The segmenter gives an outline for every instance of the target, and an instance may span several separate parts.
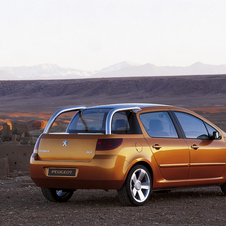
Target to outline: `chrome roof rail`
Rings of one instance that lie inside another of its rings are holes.
[[[126,107],[124,108],[115,108],[110,111],[107,116],[106,120],[105,131],[107,135],[110,135],[111,133],[111,127],[113,115],[117,112],[121,111],[132,110],[141,110],[141,108],[139,107]]]
[[[73,107],[63,108],[57,111],[52,115],[47,124],[45,128],[43,133],[49,133],[49,131],[52,125],[56,119],[58,117],[62,114],[68,112],[70,112],[78,110],[82,110],[86,108],[85,106],[75,106]]]

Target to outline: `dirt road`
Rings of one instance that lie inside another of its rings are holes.
[[[45,200],[39,188],[32,183],[28,176],[23,175],[10,178],[6,180],[0,180],[0,225],[79,225],[169,225],[226,225],[226,196],[223,195],[219,187],[215,186],[209,187],[182,189],[173,190],[169,193],[157,193],[153,192],[151,198],[144,206],[138,207],[128,207],[122,206],[118,199],[116,190],[107,192],[100,190],[80,190],[76,191],[71,199],[66,203],[53,203]]]

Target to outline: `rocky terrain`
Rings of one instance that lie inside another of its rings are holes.
[[[149,201],[144,206],[138,207],[134,207],[122,206],[117,197],[117,192],[113,190],[108,192],[100,190],[80,190],[76,191],[70,200],[65,203],[56,203],[47,201],[43,196],[40,189],[34,185],[26,174],[19,172],[13,172],[8,180],[0,180],[0,195],[1,199],[0,206],[0,225],[10,226],[13,225],[65,225],[109,225],[165,225],[169,226],[178,225],[226,225],[225,211],[226,199],[218,186],[180,189],[173,190],[169,193],[159,193],[153,192]]]

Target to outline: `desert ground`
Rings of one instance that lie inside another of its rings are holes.
[[[180,106],[193,110],[213,122],[222,129],[226,131],[226,75],[201,75],[197,76],[175,76],[153,77],[113,78],[83,79],[72,80],[0,81],[0,130],[4,123],[9,122],[23,123],[29,125],[30,131],[42,129],[51,115],[60,108],[79,105],[91,106],[96,105],[119,103],[157,103]],[[153,193],[147,204],[141,207],[128,207],[122,206],[118,199],[116,191],[84,190],[76,191],[71,199],[66,203],[52,203],[45,200],[39,188],[34,185],[29,177],[29,171],[19,172],[11,171],[8,178],[0,181],[0,225],[82,225],[86,224],[99,225],[226,225],[226,217],[225,212],[226,198],[217,186],[198,188],[175,189],[168,193]]]
[[[39,188],[31,184],[27,176],[18,176],[5,181],[0,181],[0,195],[1,199],[0,206],[0,224],[9,226],[14,225],[35,225],[33,226],[48,225],[96,225],[146,225],[165,225],[169,226],[178,225],[226,225],[225,208],[226,202],[226,198],[222,193],[219,187],[211,186],[213,187],[190,188],[173,190],[169,193],[157,193],[153,192],[149,201],[144,206],[138,207],[130,207],[122,206],[118,199],[116,191],[88,190],[80,190],[76,191],[70,200],[65,203],[55,203],[45,200]]]

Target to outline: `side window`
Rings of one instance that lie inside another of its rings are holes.
[[[150,113],[146,113],[140,114],[140,117],[141,121],[149,136],[154,137],[176,138],[178,138],[178,136],[176,130],[168,113],[169,112],[148,112]]]
[[[120,133],[128,133],[126,132],[130,130],[130,127],[128,121],[127,116],[125,112],[118,112],[114,114],[112,121],[112,132],[117,134]]]
[[[176,115],[182,127],[185,134],[186,138],[201,139],[209,139],[208,133],[203,121],[194,116],[191,115],[186,113],[179,112],[175,112]]]

